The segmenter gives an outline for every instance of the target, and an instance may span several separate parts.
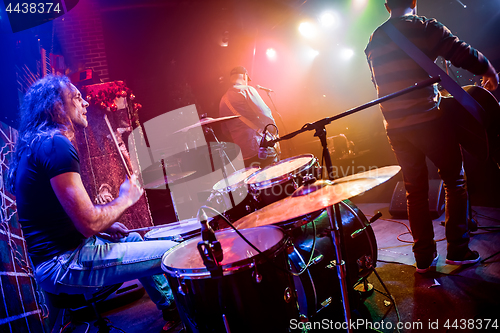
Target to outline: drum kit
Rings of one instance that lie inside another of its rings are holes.
[[[370,224],[380,217],[380,212],[369,220],[349,199],[385,182],[400,171],[400,166],[388,166],[332,180],[333,164],[329,153],[325,126],[333,121],[384,101],[436,83],[440,78],[432,78],[335,116],[304,125],[301,129],[269,142],[261,142],[261,147],[271,146],[280,141],[289,139],[305,131],[315,130],[323,149],[324,172],[314,155],[308,154],[291,157],[262,168],[255,167],[240,169],[228,174],[222,162],[222,179],[215,184],[205,205],[199,208],[198,217],[178,222],[147,232],[144,239],[167,239],[179,242],[163,255],[161,265],[171,287],[186,332],[291,332],[291,323],[336,319],[347,325],[340,326],[349,332],[352,316],[350,304],[357,292],[354,288],[361,283],[373,272],[377,261],[377,246],[375,236]],[[210,118],[180,130],[186,131],[192,128],[230,120],[236,117]],[[221,160],[226,156],[219,151]],[[179,174],[180,179],[189,175]],[[321,179],[325,173],[329,179]]]
[[[313,154],[304,154],[279,161],[264,168],[252,167],[237,170],[215,184],[205,206],[200,208],[201,215],[195,218],[177,222],[146,232],[145,240],[171,239],[179,243],[164,254],[161,264],[172,290],[185,329],[190,332],[289,332],[291,320],[310,321],[342,314],[347,304],[342,294],[342,282],[347,288],[347,294],[355,293],[354,287],[372,273],[377,260],[377,246],[375,236],[366,217],[349,199],[386,181],[399,172],[399,166],[389,166],[333,180],[321,180],[321,167]],[[332,231],[332,216],[342,227],[343,256],[339,251],[339,242]],[[204,237],[204,222],[213,237]],[[339,275],[338,266],[343,266],[345,274]],[[205,214],[209,211],[214,213],[209,217]],[[214,243],[219,246],[217,252]]]

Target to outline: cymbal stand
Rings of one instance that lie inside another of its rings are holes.
[[[348,298],[347,275],[346,265],[344,260],[343,237],[343,226],[340,211],[340,202],[326,208],[330,223],[330,230],[335,250],[336,258],[335,266],[337,269],[337,273],[340,284],[341,295],[344,313],[344,318],[347,325],[347,331],[351,332],[350,326],[351,320],[351,312]],[[321,143],[323,148],[322,152],[329,180],[333,180],[333,165],[327,144],[327,137],[325,125],[320,123],[316,128],[315,136],[319,137]]]
[[[224,162],[224,158],[226,158],[231,166],[233,170],[233,172],[236,172],[236,169],[224,149],[220,149],[219,151],[219,155],[221,163],[221,169],[226,188],[230,187],[228,180],[226,169],[226,166]],[[205,128],[204,129],[205,133],[210,133],[218,144],[221,144],[212,128],[209,126],[204,126]],[[228,191],[229,197],[231,204],[232,208],[236,206],[234,199],[234,198],[231,191]],[[210,152],[210,158],[212,162],[212,157],[211,150]],[[209,149],[210,150],[210,145],[208,145]],[[213,166],[213,161],[212,164]]]
[[[440,77],[428,79],[415,84],[415,85],[372,101],[332,117],[321,119],[313,123],[308,123],[298,130],[276,139],[264,142],[263,147],[269,147],[280,141],[290,139],[303,132],[314,130],[315,132],[314,136],[319,138],[323,148],[322,152],[329,179],[333,181],[333,164],[328,150],[326,130],[325,126],[336,120],[352,114],[385,101],[413,91],[419,89],[429,86],[440,81]],[[332,237],[337,257],[336,266],[339,279],[344,313],[344,318],[347,325],[347,332],[352,332],[350,325],[351,318],[347,284],[347,274],[345,264],[342,258],[345,252],[344,247],[341,217],[339,203],[326,208],[329,217]]]

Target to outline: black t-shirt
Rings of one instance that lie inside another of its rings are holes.
[[[67,138],[59,133],[51,137],[44,138],[30,149],[26,149],[23,153],[18,166],[16,182],[16,198],[19,218],[27,244],[29,254],[35,265],[63,252],[76,248],[85,237],[77,231],[72,221],[63,208],[56,196],[50,183],[50,179],[58,175],[69,172],[75,172],[80,173],[80,164],[78,154],[75,148]]]

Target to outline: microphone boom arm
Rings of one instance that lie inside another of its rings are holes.
[[[416,90],[424,88],[442,80],[438,75],[438,77],[429,79],[419,82],[414,85],[399,91],[390,94],[376,99],[362,105],[346,111],[334,116],[321,119],[313,123],[308,123],[304,125],[301,129],[275,139],[267,141],[263,143],[263,147],[270,147],[274,146],[277,142],[290,139],[303,132],[307,131],[316,130],[320,129],[334,121],[365,109],[388,100]]]

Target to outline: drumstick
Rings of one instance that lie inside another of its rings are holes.
[[[130,178],[132,174],[128,167],[128,166],[120,149],[119,146],[117,139],[109,121],[109,120],[106,113],[104,116],[104,119],[107,125],[110,132],[112,138],[114,142],[119,155],[121,158],[121,160],[125,168],[128,178]]]
[[[129,232],[146,231],[162,227],[165,227],[165,225],[158,225],[154,226],[144,227],[133,229],[126,230]]]
[[[180,222],[172,222],[174,223],[169,223],[162,225],[158,225],[154,226],[144,227],[133,229],[129,229],[128,232],[143,231],[159,228],[170,227],[180,227],[184,225],[188,225],[190,223]],[[201,226],[200,227],[201,229]]]

